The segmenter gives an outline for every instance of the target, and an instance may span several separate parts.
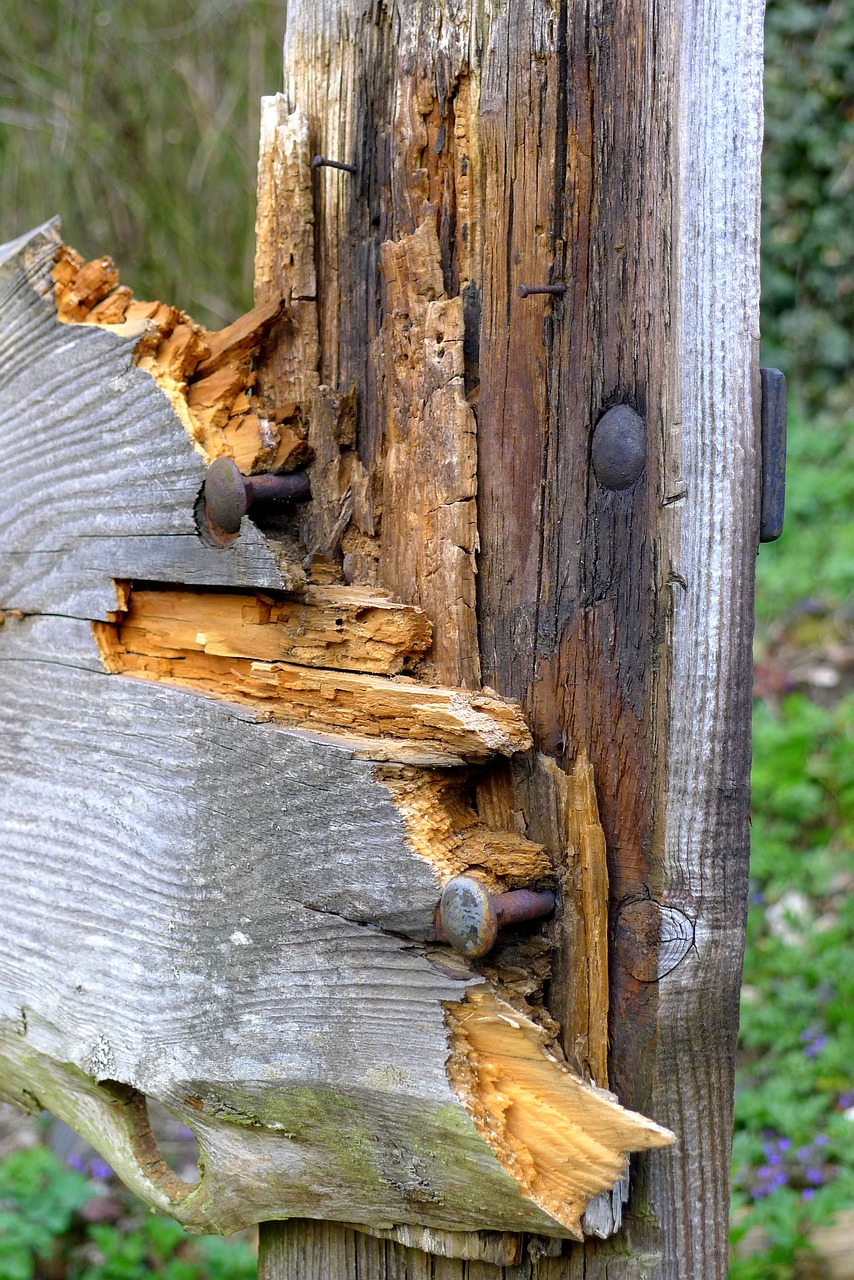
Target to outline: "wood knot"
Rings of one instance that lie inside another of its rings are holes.
[[[694,945],[694,922],[680,909],[662,904],[654,899],[644,897],[625,900],[618,909],[613,927],[613,937],[617,958],[624,969],[640,982],[656,982],[674,970],[682,961]]]

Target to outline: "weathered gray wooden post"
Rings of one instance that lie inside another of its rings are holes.
[[[49,225],[3,249],[0,265],[0,839],[0,1098],[50,1109],[87,1136],[146,1201],[201,1231],[225,1231],[260,1220],[262,1277],[481,1280],[501,1274],[544,1279],[724,1276],[733,1068],[746,889],[753,561],[758,539],[758,232],[762,7],[759,1],[475,4],[291,0],[283,93],[263,104],[255,311],[214,335],[167,305],[134,301],[107,259],[83,265]],[[435,912],[444,885],[463,874],[510,916],[490,950],[475,956]],[[163,1164],[146,1116],[146,1097],[159,1099],[194,1129],[203,1154],[198,1184],[181,1183]],[[244,475],[305,473],[311,497],[247,490],[219,463],[220,497],[204,481],[213,460],[232,459]],[[538,892],[539,917],[520,921],[519,889]]]

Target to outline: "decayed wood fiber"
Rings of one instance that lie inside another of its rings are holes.
[[[221,331],[211,334],[179,309],[163,303],[136,301],[128,289],[117,284],[118,273],[108,256],[86,263],[72,248],[60,246],[53,272],[57,318],[67,323],[107,326],[123,337],[137,335],[136,364],[148,371],[168,397],[193,443],[209,462],[220,456],[232,457],[245,474],[261,470],[291,470],[311,456],[300,421],[300,405],[288,407],[289,418],[271,413],[251,394],[256,378],[254,364],[271,331],[287,321],[287,307],[282,295],[267,299]]]

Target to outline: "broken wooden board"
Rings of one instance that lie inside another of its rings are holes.
[[[395,670],[429,664],[430,623],[421,609],[358,587],[308,588],[300,566],[248,519],[233,549],[205,549],[192,518],[210,446],[193,417],[191,379],[171,378],[163,327],[120,333],[91,319],[118,287],[106,266],[66,280],[61,321],[52,275],[59,234],[50,226],[0,252],[3,520],[0,560],[0,807],[0,1097],[27,1107],[47,1107],[89,1138],[140,1196],[197,1230],[231,1230],[250,1222],[305,1215],[399,1232],[532,1231],[556,1237],[578,1236],[585,1205],[618,1178],[628,1150],[667,1144],[672,1135],[573,1076],[561,1059],[557,1028],[541,1007],[548,929],[510,929],[485,964],[468,963],[434,941],[436,899],[448,876],[475,869],[497,889],[551,882],[551,853],[513,827],[492,829],[472,807],[473,776],[466,768],[413,768],[411,762],[480,765],[529,750],[530,738],[518,706],[486,690],[446,687]],[[163,1102],[193,1130],[203,1151],[198,1184],[183,1183],[165,1169],[146,1121],[145,1097]],[[576,1152],[597,1151],[584,1176],[554,1175],[550,1156],[534,1151],[536,1177],[520,1176],[523,1144],[551,1145],[555,1110],[573,1131]],[[255,318],[213,344],[186,323],[177,343],[214,367],[256,330]],[[509,1139],[503,1097],[512,1088],[533,1109],[548,1095],[549,1120]],[[368,734],[330,720],[329,706],[345,695],[366,723],[393,707],[395,732]],[[408,750],[433,733],[431,752]]]
[[[51,271],[61,240],[53,223],[1,250],[0,289],[4,338],[0,416],[4,465],[0,511],[0,578],[3,608],[105,620],[116,607],[113,579],[290,589],[305,579],[300,566],[275,556],[249,519],[232,548],[225,553],[205,548],[198,538],[193,512],[205,475],[205,461],[176,420],[174,403],[136,362],[140,333],[123,337],[92,324],[58,324]]]
[[[242,608],[239,597],[178,591],[138,592],[131,586],[116,588],[120,601],[113,622],[92,624],[105,670],[191,690],[251,707],[277,723],[328,736],[346,736],[346,741],[372,759],[427,765],[456,765],[529,751],[532,742],[519,708],[485,691],[477,693],[431,685],[405,677],[394,679],[353,669],[353,656],[343,668],[333,659],[327,668],[318,661],[317,653],[330,638],[334,647],[336,622],[343,628],[343,613],[357,614],[366,593],[357,589],[349,607],[340,588],[332,597],[341,605],[335,614],[314,604],[299,614],[299,602],[278,602],[276,623],[229,626],[229,609]],[[309,646],[295,644],[285,622],[287,614],[314,622],[317,629]],[[212,645],[196,624],[207,625],[216,617],[219,603],[224,626]],[[285,649],[289,662],[263,660],[278,648]],[[370,639],[356,624],[353,649],[361,638],[363,653]],[[414,643],[426,649],[424,630]],[[270,649],[270,632],[281,638]],[[376,664],[373,655],[363,665],[369,669]],[[248,608],[257,614],[257,597]],[[311,601],[325,598],[314,591]]]

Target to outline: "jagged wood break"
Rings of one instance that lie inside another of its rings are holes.
[[[209,456],[223,446],[265,341],[296,300],[258,302],[260,310],[215,336],[168,309],[141,318],[105,263],[80,265],[49,226],[0,253],[0,340],[4,354],[0,408],[0,611],[0,833],[4,865],[0,913],[0,1096],[24,1106],[46,1106],[90,1138],[140,1196],[198,1230],[222,1230],[289,1215],[318,1215],[451,1251],[478,1252],[462,1231],[514,1232],[503,1253],[489,1236],[490,1257],[519,1252],[518,1232],[576,1236],[585,1202],[612,1187],[630,1150],[668,1141],[666,1132],[601,1095],[562,1063],[557,1026],[542,1007],[552,925],[508,931],[485,964],[468,964],[435,942],[434,911],[447,876],[477,870],[497,889],[551,883],[565,852],[475,809],[476,784],[502,759],[528,753],[531,737],[517,704],[480,688],[447,631],[439,654],[433,641],[442,610],[431,573],[405,603],[375,585],[344,583],[344,540],[314,552],[294,528],[264,533],[248,518],[233,548],[214,552],[198,539],[192,514]],[[145,1096],[158,1098],[195,1131],[203,1154],[198,1184],[181,1183],[163,1169],[145,1115]],[[327,480],[354,440],[341,426],[354,402],[331,395],[312,400],[304,438],[317,440]],[[520,1128],[511,1111],[536,1108],[547,1095],[586,1161],[583,1175],[548,1156],[554,1122]],[[455,591],[473,568],[469,546],[439,578]],[[472,517],[452,475],[439,499]],[[410,496],[422,481],[397,442]],[[441,394],[458,396],[453,372]]]

